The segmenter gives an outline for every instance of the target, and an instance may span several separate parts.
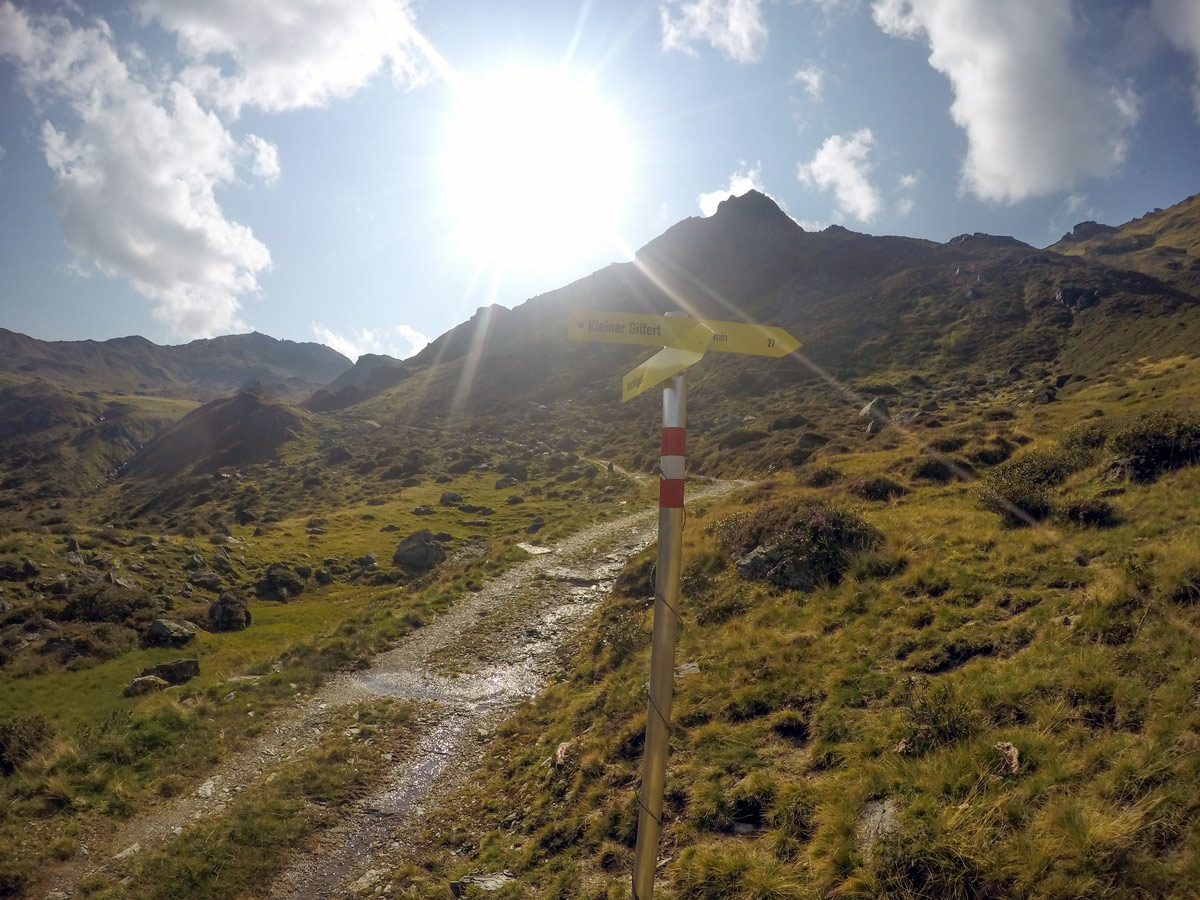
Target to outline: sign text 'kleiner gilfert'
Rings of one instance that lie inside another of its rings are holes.
[[[662,324],[651,325],[635,321],[625,323],[592,319],[588,319],[586,328],[589,333],[640,335],[650,337],[662,337]]]

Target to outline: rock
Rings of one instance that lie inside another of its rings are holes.
[[[890,798],[882,800],[870,800],[864,806],[856,830],[855,839],[865,860],[870,861],[875,845],[879,839],[894,831],[897,826],[897,816],[898,810],[896,802]]]
[[[509,505],[516,505],[524,503],[524,498],[520,495],[515,494],[509,496],[505,502]]]
[[[1058,374],[1054,380],[1054,385],[1055,389],[1061,389],[1072,380],[1074,376],[1070,374]]]
[[[995,744],[995,748],[1000,754],[1003,760],[1005,773],[1014,774],[1019,773],[1020,767],[1019,751],[1012,743],[1005,741],[1000,741]]]
[[[215,592],[220,592],[222,585],[222,580],[220,575],[212,569],[200,569],[192,572],[188,578],[188,582],[197,587]]]
[[[522,483],[528,479],[528,467],[522,463],[510,460],[501,462],[497,467],[497,471]]]
[[[862,408],[859,414],[859,418],[869,418],[874,421],[886,424],[890,422],[890,414],[888,406],[885,400],[881,397],[876,396],[872,401]]]
[[[422,505],[414,508],[412,511],[413,515],[424,516],[433,515],[434,511],[432,507],[426,505]]]
[[[378,557],[373,551],[360,557],[353,559],[352,563],[357,566],[366,569],[377,565],[378,561]]]
[[[530,534],[534,534],[541,530],[546,525],[544,518],[541,516],[536,516],[525,530],[525,533]]]
[[[444,484],[449,483],[453,480],[451,476],[444,474],[440,474],[434,477],[435,483],[440,484]]]
[[[446,556],[445,551],[429,529],[422,529],[410,535],[401,542],[394,553],[392,561],[394,566],[422,570],[430,570],[445,560]]]
[[[439,499],[439,505],[448,507],[457,505],[463,503],[463,497],[458,493],[451,491],[444,491]]]
[[[199,675],[200,671],[198,660],[194,658],[182,658],[148,667],[140,673],[140,677],[155,676],[172,685],[182,684]]]
[[[268,568],[266,573],[255,585],[255,595],[262,599],[284,602],[302,593],[305,587],[305,581],[298,575],[285,563],[273,563]]]
[[[314,578],[318,584],[325,585],[331,584],[333,580],[333,576],[330,570],[326,568],[319,568],[314,573]]]
[[[117,861],[124,860],[140,852],[141,848],[139,843],[134,843],[126,848],[122,851],[113,856],[113,860]]]
[[[239,591],[225,591],[220,596],[209,608],[208,615],[212,630],[219,632],[229,632],[243,630],[251,624],[251,615],[246,601]]]
[[[514,876],[506,872],[483,874],[469,874],[449,883],[451,895],[456,898],[464,896],[467,887],[473,886],[487,892],[496,892],[512,881]]]
[[[879,433],[886,427],[886,423],[878,419],[874,419],[869,422],[866,429],[866,433],[870,435],[874,435]]]
[[[37,576],[41,570],[27,559],[22,559],[19,563],[14,561],[0,561],[0,581],[26,581]]]
[[[311,577],[313,571],[311,566],[301,564],[293,567],[293,571],[300,577],[306,579]]]
[[[152,621],[145,635],[146,643],[151,646],[166,647],[181,647],[196,637],[195,627],[188,623],[159,618]]]
[[[215,778],[210,778],[201,784],[195,791],[195,796],[201,799],[210,799],[215,795],[217,786]]]
[[[166,680],[157,676],[152,675],[137,677],[127,684],[123,691],[123,697],[137,697],[155,691],[160,691],[170,685]]]

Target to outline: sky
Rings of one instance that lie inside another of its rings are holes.
[[[903,234],[942,242],[967,231],[1011,235],[1041,248],[1089,218],[1116,225],[1200,191],[1200,1],[1186,0],[516,0],[0,0],[0,326],[46,340],[104,339],[138,333],[160,344],[255,329],[278,338],[325,343],[353,358],[366,351],[404,357],[490,303],[512,306],[624,259],[678,220],[713,213],[721,199],[753,188],[767,193],[808,231],[836,224],[868,234]]]

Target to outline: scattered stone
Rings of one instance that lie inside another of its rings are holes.
[[[524,498],[520,495],[515,494],[509,496],[506,501],[508,505],[518,505],[524,503]]]
[[[424,516],[433,515],[434,511],[432,507],[426,505],[422,505],[414,508],[412,511],[413,515]]]
[[[856,842],[866,861],[871,861],[874,847],[878,840],[896,829],[897,825],[897,805],[892,798],[868,801],[863,808],[856,831]]]
[[[265,575],[255,584],[255,593],[260,599],[284,602],[302,593],[305,587],[305,581],[285,563],[272,563],[268,568]]]
[[[441,543],[444,543],[453,540],[453,536],[448,532],[443,531],[434,533],[434,539]]]
[[[463,503],[463,497],[458,493],[451,491],[444,491],[439,500],[439,505],[448,507],[457,505]]]
[[[30,580],[38,575],[40,571],[36,565],[26,559],[22,559],[19,563],[14,561],[0,561],[0,581],[9,581],[13,582]]]
[[[544,518],[541,516],[537,516],[530,522],[529,526],[525,529],[525,533],[530,534],[534,534],[541,530],[546,525]]]
[[[378,561],[377,555],[372,551],[362,556],[354,559],[352,563],[360,568],[367,569],[377,565]]]
[[[189,623],[170,620],[160,618],[152,621],[146,632],[146,643],[151,646],[168,647],[181,647],[195,638],[196,634],[195,628]]]
[[[429,529],[422,529],[410,535],[401,542],[394,553],[392,562],[394,566],[422,570],[430,570],[445,560],[445,551]]]
[[[251,624],[251,615],[246,600],[239,590],[227,590],[209,607],[208,614],[210,625],[213,631],[222,632],[242,631]]]
[[[182,658],[148,667],[140,673],[140,677],[155,676],[172,685],[180,685],[199,675],[200,671],[198,660],[194,658]]]
[[[164,689],[170,685],[166,680],[155,675],[144,675],[135,678],[127,684],[123,691],[123,696],[128,697],[141,696],[148,693]]]
[[[215,779],[211,778],[201,784],[195,791],[195,796],[202,799],[210,799],[216,794],[216,783]]]
[[[995,747],[1003,759],[1005,772],[1009,774],[1017,774],[1020,769],[1019,751],[1012,743],[1005,741],[995,743]]]
[[[211,569],[202,569],[194,571],[189,575],[188,582],[194,586],[215,592],[220,592],[222,585],[222,580],[220,575],[215,571]]]
[[[298,576],[306,579],[312,576],[313,571],[311,566],[300,564],[293,567],[293,569]]]
[[[330,585],[333,581],[333,576],[331,572],[328,568],[319,568],[314,573],[314,578],[318,584],[325,585]]]
[[[140,852],[141,848],[139,843],[134,843],[122,851],[116,854],[113,858],[114,861],[124,860]]]
[[[872,401],[862,408],[859,414],[859,418],[868,418],[872,420],[886,424],[890,422],[890,412],[886,401],[881,397],[876,396]]]
[[[464,875],[456,881],[451,881],[449,885],[452,896],[456,898],[464,896],[467,887],[473,886],[487,892],[494,892],[499,890],[514,879],[513,875],[506,871],[496,873]]]
[[[398,530],[398,526],[392,524],[388,524],[381,527],[380,530],[381,532],[388,533],[394,532]]]

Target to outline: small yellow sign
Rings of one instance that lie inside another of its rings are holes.
[[[567,318],[568,339],[670,347],[678,349],[691,349],[685,345],[685,337],[697,323],[705,325],[709,332],[707,350],[775,357],[782,357],[799,348],[802,344],[780,327],[713,320],[586,310],[576,310]]]
[[[627,374],[622,381],[622,400],[626,401],[655,386],[697,362],[703,357],[712,337],[712,332],[705,322],[696,320],[684,319],[691,327],[677,338],[679,346],[666,347]]]

